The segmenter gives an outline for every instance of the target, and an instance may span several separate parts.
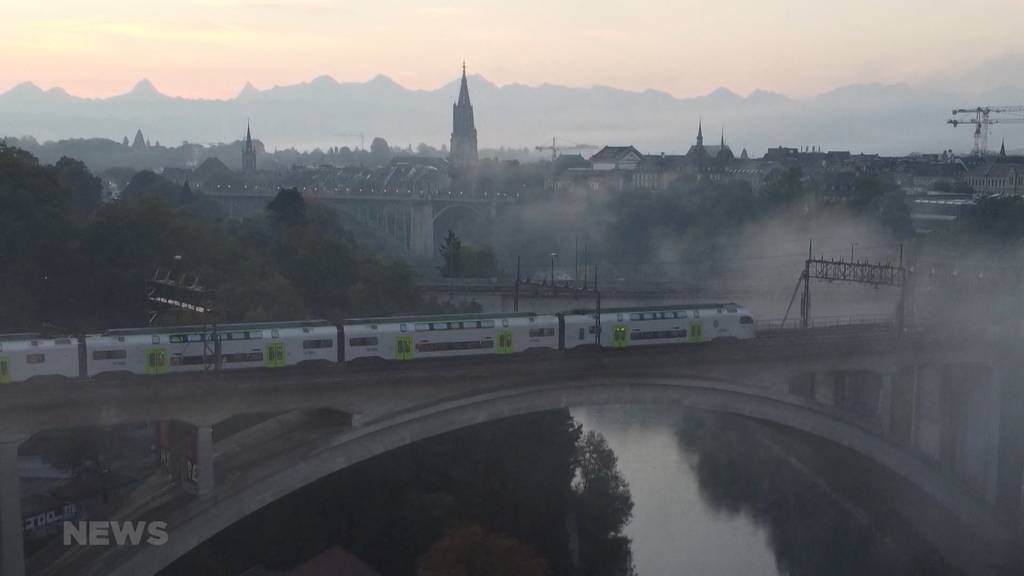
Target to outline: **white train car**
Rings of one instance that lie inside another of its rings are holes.
[[[76,378],[80,375],[79,360],[79,348],[77,339],[67,338],[48,338],[34,334],[10,334],[0,336],[0,384],[21,382],[38,377],[57,377]]]
[[[749,339],[755,337],[753,319],[747,310],[733,303],[706,304],[607,309],[602,311],[600,317],[600,346],[604,348],[623,348],[639,346],[671,344],[700,343],[724,338]],[[596,344],[597,314],[593,312],[578,311],[562,314],[563,330],[563,349],[569,349]]]
[[[360,319],[346,321],[342,328],[344,343],[344,361],[348,362],[362,359],[375,358],[387,360],[403,360],[500,354],[511,354],[543,349],[558,350],[559,340],[559,324],[556,315],[529,313],[496,313]]]
[[[146,375],[203,371],[208,362],[213,363],[217,356],[216,347],[207,347],[203,339],[213,337],[200,326],[111,330],[103,334],[86,336],[87,372],[89,376],[119,372]],[[222,370],[262,368],[277,368],[311,362],[337,362],[337,328],[322,320],[289,322],[228,324],[218,326],[216,335]]]

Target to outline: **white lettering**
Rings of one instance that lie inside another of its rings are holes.
[[[167,543],[169,538],[167,531],[167,522],[157,521],[148,524],[147,530],[150,536],[147,541],[150,545],[157,546],[161,546]]]
[[[111,525],[115,543],[119,546],[124,546],[128,541],[133,545],[137,545],[141,542],[143,534],[145,530],[145,522],[112,522]]]
[[[72,539],[75,544],[82,546],[90,544],[88,536],[90,523],[82,521],[75,523],[66,521],[63,525],[63,544],[66,546],[72,546]]]
[[[89,523],[90,531],[88,545],[99,545],[101,546],[110,544],[109,532],[111,523],[108,521],[95,521]]]

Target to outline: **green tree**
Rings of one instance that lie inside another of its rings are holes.
[[[277,224],[300,224],[306,221],[306,203],[301,193],[295,188],[284,188],[279,190],[276,196],[267,206],[267,210],[270,217],[271,221]]]
[[[630,576],[633,572],[630,541],[622,532],[632,515],[633,503],[628,484],[617,468],[617,458],[602,435],[590,430],[577,441],[578,472],[573,485],[576,500],[576,524],[578,529],[582,574],[597,576]]]
[[[100,205],[102,201],[102,181],[91,173],[83,162],[67,157],[62,157],[54,166],[57,178],[61,185],[71,193],[72,208],[77,218],[84,219],[90,216]]]
[[[442,243],[440,249],[440,253],[444,261],[441,271],[442,277],[447,277],[452,278],[461,276],[462,268],[462,243],[453,230],[449,230]]]

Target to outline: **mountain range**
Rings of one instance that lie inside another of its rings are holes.
[[[945,123],[952,108],[982,105],[1024,104],[1024,54],[991,60],[965,72],[936,75],[916,84],[857,84],[840,87],[812,97],[798,98],[758,89],[743,97],[723,87],[701,96],[680,98],[659,90],[629,91],[605,86],[581,87],[512,84],[497,86],[478,74],[468,77],[481,147],[531,147],[550,143],[552,136],[566,143],[633,145],[646,153],[682,153],[692,144],[701,120],[706,143],[719,143],[721,130],[737,154],[744,147],[754,156],[773,146],[818,146],[824,149],[890,154],[970,149],[971,127],[952,128]],[[261,89],[247,83],[235,98],[223,100],[189,99],[162,94],[149,80],[141,80],[130,92],[103,99],[79,98],[58,87],[44,90],[27,81],[0,95],[0,136],[31,136],[39,140],[97,137],[119,140],[141,129],[150,141],[173,145],[183,141],[206,143],[234,141],[244,134],[247,121],[267,149],[357,146],[379,135],[399,147],[422,142],[438,147],[447,143],[451,129],[451,106],[458,94],[458,79],[433,90],[408,90],[382,74],[364,82],[339,82],[326,75],[298,84]],[[1010,150],[1024,148],[1024,126],[995,126],[990,141],[995,149],[1002,137]]]

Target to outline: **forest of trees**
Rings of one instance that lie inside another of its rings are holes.
[[[238,574],[254,564],[276,569],[289,568],[334,546],[349,551],[382,574],[418,574],[422,576],[552,576],[571,573],[583,576],[633,576],[630,540],[622,533],[633,512],[632,496],[618,469],[617,459],[601,435],[584,431],[566,410],[509,418],[466,428],[421,441],[355,465],[265,507],[199,547],[163,572],[168,576],[202,573],[212,576]]]
[[[437,305],[418,299],[413,274],[405,263],[384,260],[367,252],[342,229],[335,214],[322,206],[310,207],[296,190],[284,190],[269,204],[264,216],[236,222],[225,218],[214,203],[149,171],[138,172],[116,202],[100,203],[100,182],[78,161],[63,158],[54,165],[43,165],[25,151],[0,145],[0,238],[5,249],[0,252],[0,262],[5,272],[0,280],[0,332],[34,330],[73,333],[116,327],[145,325],[148,319],[144,282],[159,268],[194,278],[216,292],[220,321],[259,321],[320,317],[333,320],[364,315],[391,314],[433,310]]]

